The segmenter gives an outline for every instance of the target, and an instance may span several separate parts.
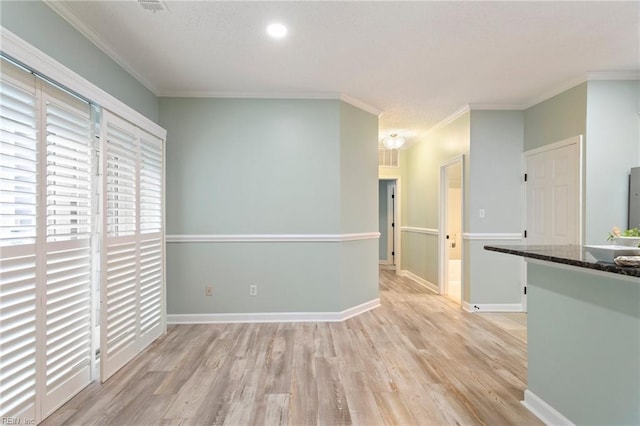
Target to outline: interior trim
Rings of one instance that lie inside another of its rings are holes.
[[[464,301],[462,305],[463,310],[473,313],[476,312],[523,312],[523,307],[521,303],[499,304],[471,303]]]
[[[572,426],[575,424],[572,422],[545,401],[527,388],[524,393],[524,400],[520,402],[532,413],[544,423],[548,425],[567,426]]]
[[[100,37],[92,30],[63,3],[55,0],[43,0],[44,3],[86,38],[95,45],[111,59],[119,65],[128,73],[131,75],[156,96],[159,96],[159,90],[149,80],[139,73],[126,61],[118,54]]]
[[[408,270],[401,270],[399,275],[410,279],[431,291],[436,294],[439,294],[438,286],[420,277],[412,272]]]
[[[521,240],[523,237],[521,233],[463,233],[463,239],[466,240]]]
[[[439,233],[438,229],[428,228],[412,227],[406,226],[404,226],[399,229],[403,232],[418,233],[432,235],[439,235]]]
[[[338,312],[286,312],[264,313],[228,313],[206,314],[173,314],[167,315],[167,324],[201,324],[224,323],[270,323],[293,322],[341,322],[380,306],[380,299],[377,298],[372,300],[345,310]]]
[[[166,235],[166,243],[214,243],[261,242],[341,242],[363,240],[376,239],[380,238],[380,232],[370,232],[366,233],[334,234],[180,234]]]
[[[87,80],[8,30],[0,25],[0,43],[2,47],[2,52],[14,59],[41,73],[57,83],[80,94],[102,107],[120,116],[125,117],[137,126],[162,139],[166,140],[166,130],[142,114]]]

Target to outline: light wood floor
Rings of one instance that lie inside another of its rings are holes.
[[[448,299],[434,294],[408,279],[395,277],[389,270],[381,272],[381,307],[341,323],[312,323],[189,325],[174,326],[146,351],[104,384],[92,384],[45,421],[45,425],[78,424],[141,425],[145,424],[306,425],[439,425],[443,424],[538,425],[539,421],[520,404],[526,384],[526,343],[477,315],[464,312]]]
[[[504,312],[495,312],[497,313],[489,312],[484,313],[477,312],[476,315],[489,321],[506,331],[510,334],[526,343],[527,341],[527,317],[526,313]]]

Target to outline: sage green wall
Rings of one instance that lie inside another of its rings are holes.
[[[378,229],[378,217],[375,213],[378,203],[378,153],[377,149],[378,131],[378,117],[344,102],[338,102],[340,115],[339,127],[340,137],[340,197],[341,233],[374,232]]]
[[[167,130],[167,234],[341,234],[339,100],[294,100],[187,98],[160,98],[160,122]],[[375,224],[368,232],[377,230],[377,220]],[[375,177],[371,185],[375,188]]]
[[[339,100],[295,100],[184,98],[160,98],[160,124],[167,129],[167,234],[339,234],[377,231],[377,156],[376,149],[377,117],[345,107]],[[168,243],[167,268],[168,314],[184,314],[276,312],[336,312],[378,298],[377,259],[377,240],[292,243],[282,242],[246,243]],[[258,297],[249,297],[250,284],[258,285]],[[204,297],[204,287],[213,285],[214,297]]]
[[[339,254],[340,258],[340,310],[345,310],[375,299],[379,297],[378,243],[374,238],[370,240],[364,240],[344,242],[340,243],[340,250]],[[330,288],[326,288],[324,292],[331,293]],[[325,268],[327,263],[321,262]],[[375,213],[373,209],[371,212]]]
[[[585,82],[531,107],[524,111],[524,151],[530,150],[575,136],[586,134],[586,117],[587,83]]]
[[[439,228],[439,194],[440,166],[445,162],[459,155],[469,153],[470,123],[470,113],[465,113],[447,125],[435,131],[425,140],[407,150],[406,157],[406,180],[402,182],[401,194],[403,206],[402,215],[402,226],[435,229]],[[438,235],[410,232],[402,232],[402,270],[407,270],[435,285],[438,285]],[[465,229],[468,223],[468,217],[465,217]]]
[[[577,425],[639,425],[640,419],[640,279],[629,281],[618,279],[611,273],[609,277],[581,271],[564,270],[552,264],[544,265],[529,263],[528,268],[528,367],[527,388]]]
[[[469,175],[467,188],[468,200],[466,207],[468,218],[467,232],[474,234],[522,233],[522,191],[521,159],[523,144],[523,123],[524,119],[522,111],[492,111],[472,110],[470,114],[470,135]],[[483,249],[485,244],[505,244],[505,240],[465,240],[466,287],[470,294],[466,294],[466,300],[474,304],[516,304],[521,302],[521,259],[513,256],[498,256]],[[479,209],[485,209],[485,218],[480,218]],[[512,244],[519,241],[507,241]]]
[[[338,312],[343,310],[341,296],[341,243],[167,243],[167,314],[249,313],[274,312]],[[249,287],[252,283],[258,286],[258,296],[249,296]],[[213,286],[213,297],[204,297],[207,284]]]
[[[381,235],[379,241],[379,260],[386,261],[387,259],[387,237],[388,232],[387,227],[388,214],[387,189],[388,181],[380,180],[379,183],[379,195],[378,193],[379,205],[378,211],[379,219],[379,231]]]
[[[51,57],[110,94],[155,122],[158,122],[158,100],[156,96],[57,14],[42,1],[11,1],[1,0],[0,5],[0,24],[7,29]]]
[[[640,109],[640,83],[636,81],[591,81],[583,83],[524,111],[524,151],[536,148],[578,135],[584,135],[584,227],[583,232],[585,244],[603,244],[612,226],[626,227],[628,206],[628,180],[629,169],[639,165],[640,151],[640,136],[637,115]]]
[[[640,107],[640,81],[589,81],[587,88],[587,115],[586,132],[588,136],[585,151],[586,175],[585,218],[586,244],[604,244],[612,226],[626,228],[628,220],[628,179],[630,168],[640,166],[640,135],[638,126]]]
[[[377,149],[378,131],[378,117],[344,102],[339,102],[339,122],[340,138],[339,143],[340,183],[340,228],[342,234],[377,232],[378,228],[378,153]],[[340,296],[343,310],[377,298],[379,294],[378,262],[378,239],[341,242],[340,254],[341,264],[341,287]]]

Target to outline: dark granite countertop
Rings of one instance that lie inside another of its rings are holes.
[[[580,267],[597,270],[634,277],[640,277],[640,267],[621,267],[612,263],[597,261],[588,253],[586,248],[582,246],[572,245],[514,245],[494,246],[484,246],[485,250],[510,254],[524,257]]]

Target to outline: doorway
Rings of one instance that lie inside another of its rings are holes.
[[[397,219],[397,179],[381,179],[379,182],[379,230],[380,234],[379,247],[379,256],[380,264],[385,265],[392,269],[396,269],[397,249]]]
[[[463,282],[462,277],[462,266],[463,196],[464,192],[463,165],[463,156],[459,156],[441,165],[440,206],[440,251],[439,275],[440,285],[440,293],[460,304],[462,303]]]

